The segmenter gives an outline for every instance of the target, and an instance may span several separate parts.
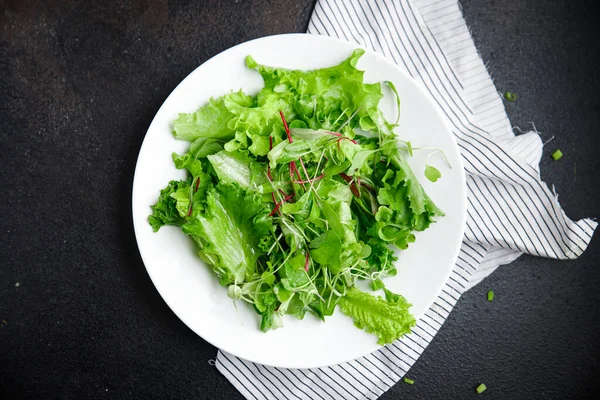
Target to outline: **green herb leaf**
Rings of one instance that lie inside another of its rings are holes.
[[[440,177],[441,179],[441,172],[436,168],[430,165],[427,165],[424,173],[427,179],[431,181],[432,182],[436,182]]]
[[[392,90],[396,97],[397,107],[397,118],[394,124],[394,125],[398,125],[398,124],[400,117],[400,106],[401,104],[400,97],[396,88],[394,84],[390,81],[384,81],[390,88]],[[410,152],[412,156],[411,150],[408,151]]]
[[[326,231],[310,243],[311,251],[310,253],[313,260],[323,265],[332,266],[335,270],[339,270],[340,266],[340,257],[342,249],[342,241],[337,233],[333,231]]]
[[[384,288],[385,286],[385,285],[381,279],[377,278],[378,279],[373,280],[371,284],[371,287],[373,291],[379,290]]]
[[[351,176],[358,172],[362,168],[368,157],[380,150],[363,150],[357,152],[352,159],[352,163],[348,171],[348,175]]]
[[[307,274],[304,268],[305,264],[305,254],[299,253],[284,264],[284,268],[281,270],[282,278],[286,279],[288,284],[288,288],[295,289],[303,286],[307,284],[309,279]]]

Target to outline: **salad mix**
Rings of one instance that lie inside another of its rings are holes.
[[[400,141],[392,131],[399,122],[389,123],[378,107],[383,96],[381,83],[365,83],[356,63],[365,51],[358,50],[337,66],[309,71],[291,70],[260,65],[250,55],[246,59],[247,67],[257,70],[264,80],[264,88],[254,97],[238,91],[212,99],[194,113],[180,115],[173,121],[173,136],[191,142],[187,154],[172,154],[175,167],[187,171],[187,179],[171,181],[161,192],[148,220],[155,232],[165,225],[176,225],[197,244],[199,255],[214,271],[232,299],[250,304],[260,316],[260,329],[265,332],[282,326],[282,316],[288,314],[302,320],[308,312],[323,320],[332,315],[336,307],[353,319],[356,326],[376,335],[380,344],[389,343],[409,332],[416,322],[409,310],[411,305],[400,295],[385,288],[383,278],[396,275],[394,247],[402,250],[415,240],[414,232],[426,230],[443,213],[426,194],[405,160],[414,150],[409,142]],[[383,297],[360,290],[356,285],[359,280],[366,280],[374,291],[383,291]],[[439,177],[439,170],[427,165],[426,176],[433,181]],[[399,110],[400,100],[393,83],[385,82],[396,95]]]

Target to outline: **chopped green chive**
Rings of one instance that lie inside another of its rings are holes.
[[[494,298],[494,292],[492,291],[488,291],[487,295],[487,299],[488,301],[492,301]]]
[[[483,383],[481,383],[478,387],[477,385],[476,391],[479,395],[480,394],[486,390],[487,388],[485,384]]]
[[[406,377],[404,377],[403,380],[406,383],[412,385],[414,384],[414,380],[410,379]]]
[[[552,158],[556,161],[558,161],[561,157],[562,159],[563,154],[561,150],[557,150],[553,153],[552,154]]]
[[[506,92],[505,95],[506,100],[511,101],[513,101],[517,99],[517,95],[514,93],[510,92]]]

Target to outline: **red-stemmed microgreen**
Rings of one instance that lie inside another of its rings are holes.
[[[267,166],[267,175],[269,180],[272,181],[273,181],[272,175],[271,174],[271,170],[270,163],[268,163]],[[269,136],[269,147],[271,151],[273,148],[273,140],[272,136]]]
[[[283,123],[284,129],[288,139],[289,143],[293,143],[293,141],[288,124],[282,111],[280,110],[279,112],[281,119]],[[291,179],[293,180],[293,177],[295,173],[301,181],[302,180],[295,161],[291,161],[289,165]],[[302,185],[304,189],[306,189],[303,183]],[[300,160],[302,160],[301,157]]]
[[[299,159],[304,173],[307,179],[310,180],[310,177],[308,173],[305,165],[302,158],[300,157]]]
[[[189,190],[189,197],[188,195],[189,202],[189,206],[187,214],[187,217],[190,217],[192,215],[193,209],[193,194],[195,193],[194,186],[198,186],[196,185],[191,184]]]
[[[293,140],[291,136],[289,127],[284,115],[282,111],[280,109],[279,113],[282,120],[283,124],[289,143],[293,143]]]
[[[322,174],[318,176],[310,179],[302,180],[297,180],[291,181],[294,183],[301,184],[308,183],[312,183],[321,179],[324,177],[324,174]]]
[[[293,196],[292,193],[284,198],[279,202],[276,203],[274,208],[269,215],[269,216],[273,216],[280,208],[286,201],[290,200]],[[273,200],[275,200],[274,196],[273,195]]]
[[[306,251],[305,263],[304,268],[305,272],[308,272],[309,268],[309,264],[310,256],[308,249]]]
[[[353,178],[344,173],[340,173],[340,176],[349,184],[351,192],[353,193],[355,197],[360,197],[360,192],[357,187],[356,183]]]

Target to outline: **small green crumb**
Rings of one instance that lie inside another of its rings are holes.
[[[494,292],[492,291],[488,291],[487,295],[487,299],[488,301],[492,301],[494,298]]]
[[[505,95],[506,100],[511,101],[515,101],[517,99],[517,95],[514,93],[510,92],[506,92]]]
[[[476,391],[479,395],[480,394],[486,390],[487,388],[485,384],[483,383],[481,383],[478,387],[477,385]]]
[[[413,385],[414,384],[414,380],[410,379],[406,377],[405,378],[404,376],[403,381],[406,383],[410,385]]]
[[[563,154],[561,150],[559,149],[552,153],[552,158],[556,161],[558,161],[561,157],[562,159]]]

